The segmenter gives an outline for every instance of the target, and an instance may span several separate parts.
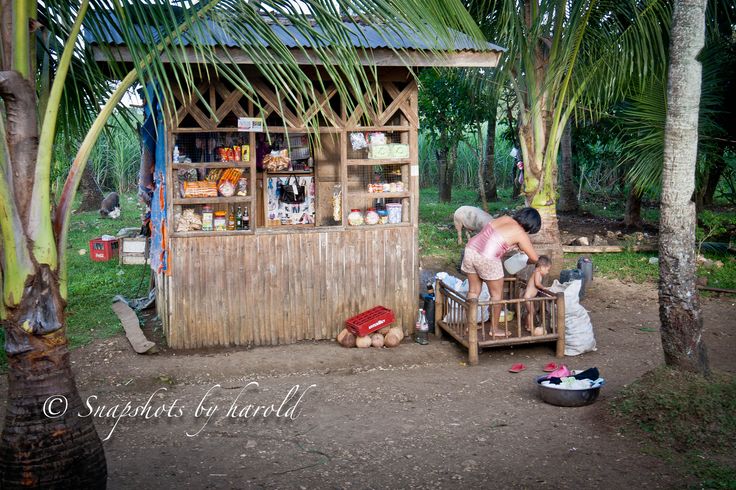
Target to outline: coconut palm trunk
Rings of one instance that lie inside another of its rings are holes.
[[[64,300],[60,292],[60,281],[54,266],[56,251],[37,247],[31,237],[53,236],[49,209],[40,211],[43,219],[36,218],[29,188],[33,190],[39,137],[36,104],[36,91],[20,71],[0,71],[0,96],[4,102],[7,122],[0,125],[7,142],[1,152],[0,165],[4,175],[0,180],[0,210],[2,214],[2,290],[3,296],[2,325],[5,331],[5,349],[8,361],[8,382],[7,405],[3,431],[0,440],[0,482],[3,488],[37,486],[61,488],[103,488],[106,481],[106,465],[102,445],[91,419],[76,416],[82,412],[82,402],[77,391],[71,368],[64,326]]]
[[[706,0],[677,0],[674,4],[667,97],[661,207],[659,250],[660,279],[659,292],[662,345],[666,364],[682,369],[707,374],[709,367],[703,337],[703,328],[700,305],[696,283],[695,245],[696,211],[692,197],[695,190],[695,176],[698,140],[698,124],[701,84],[701,63],[696,59],[704,45]]]
[[[77,416],[87,412],[77,391],[71,367],[68,346],[63,324],[63,301],[60,295],[58,278],[46,265],[35,269],[18,308],[12,310],[5,322],[6,348],[8,359],[8,397],[4,428],[0,445],[0,480],[5,488],[27,487],[80,488],[105,488],[107,474],[105,457],[102,445],[91,418]],[[52,330],[47,335],[30,334],[29,329],[35,331]]]

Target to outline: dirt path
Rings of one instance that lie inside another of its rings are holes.
[[[143,404],[157,388],[167,388],[152,398],[152,408],[178,400],[182,418],[121,419],[106,445],[110,488],[330,488],[525,487],[536,486],[581,488],[680,487],[685,484],[674,468],[643,452],[637,442],[611,428],[604,401],[625,385],[662,362],[659,333],[647,331],[658,326],[656,294],[652,286],[631,285],[597,278],[584,305],[590,309],[598,341],[598,351],[565,360],[573,368],[598,366],[608,381],[597,404],[577,409],[556,408],[538,401],[532,381],[541,366],[554,359],[551,345],[483,351],[479,367],[467,368],[460,350],[451,342],[434,342],[425,347],[406,342],[397,349],[343,349],[330,342],[204,354],[168,353],[156,356],[135,356],[122,336],[73,351],[73,357],[82,396],[98,395],[97,405]],[[736,307],[732,298],[704,300],[706,336],[713,368],[736,373],[736,334],[732,328]],[[261,389],[248,388],[240,395],[239,404],[280,404],[289,390],[297,384],[303,394],[296,417],[226,418],[226,411],[249,381],[257,381]],[[208,390],[218,384],[202,406],[219,408],[205,425],[207,417],[194,418],[195,408]],[[107,437],[115,421],[103,418],[97,421],[101,437]],[[531,368],[515,376],[506,371],[512,363],[522,361]],[[4,393],[6,380],[0,381]]]

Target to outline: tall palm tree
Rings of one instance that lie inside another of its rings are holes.
[[[665,129],[660,228],[660,276],[659,291],[663,349],[666,362],[679,368],[705,374],[709,371],[704,341],[701,312],[696,288],[695,239],[696,216],[695,203],[691,201],[695,186],[695,171],[698,148],[698,125],[701,88],[701,63],[697,58],[704,45],[706,0],[676,0],[673,15],[667,95],[667,112]]]
[[[0,486],[7,488],[32,485],[74,488],[105,487],[106,469],[103,448],[90,419],[76,416],[83,411],[70,366],[63,316],[67,298],[65,253],[72,201],[91,150],[106,121],[131,85],[156,80],[155,96],[165,104],[172,104],[174,89],[197,97],[194,76],[213,70],[247,94],[255,94],[241,68],[209,41],[223,36],[252,59],[261,76],[281,89],[299,105],[310,107],[323,80],[310,80],[299,67],[294,54],[270,28],[270,23],[287,20],[316,47],[308,53],[315,64],[320,64],[345,100],[353,100],[352,94],[369,94],[370,98],[356,102],[367,105],[376,95],[371,81],[371,67],[364,68],[359,61],[364,52],[353,43],[357,23],[377,26],[389,45],[399,37],[421,38],[429,47],[448,42],[452,35],[448,28],[464,31],[480,39],[477,28],[458,0],[326,0],[245,2],[236,0],[184,1],[179,5],[121,0],[16,0],[0,2],[2,49],[0,63],[0,91],[4,112],[0,125],[0,214],[1,246],[0,317],[5,331],[9,384],[5,422],[0,445]],[[86,133],[58,203],[54,207],[50,196],[50,174],[57,128],[77,123]],[[115,86],[108,85],[79,35],[83,27],[94,34],[112,30],[128,47],[133,65],[116,64],[112,47],[107,68],[120,82]],[[198,64],[189,64],[182,48],[185,36],[195,49]],[[48,50],[48,57],[38,65],[37,35],[42,39],[40,51]],[[83,95],[85,86],[94,88],[87,95],[109,95],[103,103]],[[98,115],[90,122],[81,117],[94,111]]]
[[[641,82],[657,66],[666,62],[664,36],[670,17],[670,0],[479,0],[469,9],[475,18],[485,16],[496,20],[499,34],[498,41],[509,49],[500,66],[509,72],[511,83],[519,105],[518,130],[524,165],[524,193],[529,204],[539,210],[543,220],[542,232],[534,239],[548,252],[561,259],[560,240],[555,207],[558,155],[565,128],[572,117],[585,118],[596,116],[623,95],[632,82]]]

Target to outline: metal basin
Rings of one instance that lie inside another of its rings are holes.
[[[542,400],[547,403],[558,406],[569,407],[574,407],[583,406],[591,404],[598,398],[600,387],[584,389],[571,390],[552,388],[538,384],[539,393]]]

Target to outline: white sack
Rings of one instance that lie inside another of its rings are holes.
[[[553,284],[549,289],[552,293],[563,292],[565,299],[565,356],[574,356],[587,352],[596,350],[596,343],[593,331],[593,327],[588,312],[579,302],[579,292],[582,285],[582,280],[575,280],[562,284],[555,280]]]
[[[444,272],[436,273],[436,279],[438,279],[463,297],[467,297],[467,292],[469,288],[469,284],[467,279],[463,281],[459,278],[455,277]],[[444,322],[460,322],[465,321],[464,309],[458,306],[453,306],[453,302],[448,309],[448,311],[443,319]],[[488,306],[479,306],[477,314],[479,321],[485,322],[489,320],[490,316]],[[483,282],[479,301],[486,301],[490,300],[490,294],[487,285]]]

